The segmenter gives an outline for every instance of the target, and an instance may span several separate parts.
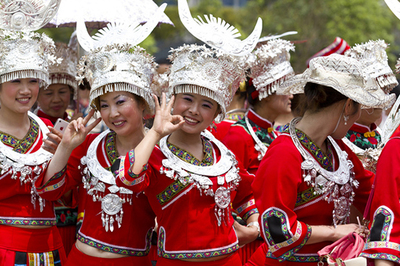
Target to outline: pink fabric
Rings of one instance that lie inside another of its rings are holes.
[[[356,233],[351,233],[344,237],[343,237],[332,244],[325,247],[318,252],[318,256],[323,256],[328,255],[330,259],[337,260],[335,259],[341,258],[343,261],[346,260],[358,257],[363,249],[365,242],[364,238]]]

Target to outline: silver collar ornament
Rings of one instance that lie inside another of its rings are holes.
[[[39,201],[40,211],[42,212],[46,202],[39,196],[34,185],[33,185],[45,168],[52,157],[52,154],[43,149],[42,147],[37,151],[33,153],[25,154],[18,153],[14,151],[9,147],[8,147],[0,141],[0,163],[1,175],[10,173],[13,180],[19,179],[21,186],[30,183],[31,185],[31,202],[35,208],[37,199]],[[42,136],[46,136],[49,130],[42,120],[32,113],[28,112],[29,116],[38,123],[41,132]]]
[[[116,221],[119,229],[122,225],[122,221],[124,212],[123,209],[123,204],[128,203],[132,206],[132,201],[133,191],[116,185],[114,174],[106,169],[99,163],[96,152],[99,144],[111,131],[108,129],[96,137],[90,145],[87,152],[87,155],[81,158],[81,163],[84,167],[82,171],[82,177],[83,187],[87,190],[87,194],[92,196],[93,202],[100,201],[101,203],[101,216],[102,224],[106,232],[110,231],[114,232],[114,223]],[[106,191],[106,186],[109,185],[107,189],[109,191]]]
[[[329,136],[328,137],[329,142],[331,143],[339,159],[339,166],[337,170],[332,172],[325,170],[315,158],[303,147],[298,138],[294,127],[301,118],[294,118],[289,125],[289,132],[294,144],[304,159],[304,160],[301,164],[301,168],[303,171],[304,182],[314,187],[314,194],[321,195],[323,196],[325,201],[329,203],[333,202],[334,206],[333,214],[333,224],[335,227],[339,224],[346,224],[348,221],[350,213],[350,207],[354,200],[355,195],[354,188],[358,188],[359,182],[354,179],[353,164],[350,160],[347,159],[347,153],[341,150],[335,141]]]
[[[217,147],[221,153],[221,157],[219,161],[210,166],[197,166],[183,161],[171,152],[167,145],[168,135],[160,140],[160,149],[166,158],[161,161],[163,166],[159,172],[174,180],[178,180],[183,184],[193,183],[197,187],[200,192],[200,196],[203,193],[208,196],[214,197],[215,204],[215,214],[219,226],[221,226],[223,220],[226,225],[225,218],[230,219],[229,208],[231,200],[230,193],[237,188],[240,180],[240,177],[238,173],[237,162],[233,153],[230,151],[208,131],[201,132],[201,134],[204,138],[216,144]],[[213,186],[214,185],[210,177],[217,177],[218,188],[214,193]]]

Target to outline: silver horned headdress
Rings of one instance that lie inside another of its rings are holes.
[[[76,71],[76,66],[78,62],[78,56],[76,50],[64,43],[56,43],[56,58],[63,58],[62,62],[58,64],[54,64],[50,66],[49,70],[50,80],[50,84],[63,84],[71,86],[75,91],[77,90]]]
[[[253,80],[253,84],[259,93],[258,99],[261,100],[276,92],[277,88],[284,82],[295,74],[290,62],[290,51],[294,51],[295,47],[290,41],[279,39],[272,39],[252,53],[253,56],[249,60],[250,72],[250,76]]]
[[[223,119],[226,112],[226,108],[230,103],[240,83],[245,77],[245,63],[247,57],[255,47],[260,36],[262,28],[262,20],[259,18],[255,28],[248,38],[242,41],[237,39],[240,35],[238,30],[221,19],[205,15],[205,23],[201,17],[193,20],[186,0],[178,0],[178,7],[180,19],[188,31],[195,37],[199,39],[211,47],[195,45],[185,45],[177,49],[173,49],[169,58],[173,63],[169,77],[170,92],[174,94],[186,92],[200,94],[215,100],[221,106],[221,113],[216,119],[217,122]]]
[[[45,87],[49,83],[48,74],[48,67],[57,61],[54,55],[54,42],[44,34],[40,34],[31,32],[40,28],[48,22],[56,13],[61,0],[53,0],[46,6],[39,0],[19,0],[15,1],[3,1],[0,6],[0,83],[2,83],[21,78],[36,78],[41,80],[41,87]]]
[[[156,75],[154,58],[149,55],[145,50],[137,45],[147,38],[152,31],[157,25],[161,16],[165,10],[166,4],[162,4],[157,10],[153,16],[152,20],[143,25],[137,24],[133,25],[120,23],[111,23],[106,27],[102,29],[92,38],[88,33],[85,24],[81,18],[77,23],[77,34],[79,43],[88,54],[82,57],[78,65],[78,80],[87,79],[91,86],[90,97],[90,102],[93,107],[96,107],[95,100],[100,96],[108,92],[117,91],[126,91],[143,97],[149,106],[150,110],[154,110],[154,102],[151,95],[152,89],[153,76]]]
[[[386,53],[386,49],[388,45],[382,40],[378,40],[376,41],[370,41],[364,44],[356,45],[347,51],[346,51],[345,55],[354,58],[361,60],[365,68],[365,71],[373,78],[377,81],[381,89],[382,89],[387,93],[391,91],[394,87],[398,85],[397,80],[393,72],[388,64],[388,58]]]

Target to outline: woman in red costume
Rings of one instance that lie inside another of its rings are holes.
[[[362,212],[366,204],[372,184],[373,174],[364,169],[358,158],[341,140],[351,126],[359,117],[361,105],[371,107],[392,104],[394,99],[382,91],[374,79],[364,72],[363,65],[355,59],[335,54],[327,57],[318,57],[311,60],[309,68],[303,74],[296,76],[277,92],[280,93],[295,93],[304,92],[304,106],[305,112],[303,117],[292,120],[287,130],[272,143],[261,163],[255,179],[252,185],[260,217],[262,235],[268,246],[265,265],[275,265],[279,262],[283,265],[317,265],[319,259],[317,252],[325,246],[354,231],[363,233],[363,228],[349,222],[351,204]]]
[[[46,88],[49,82],[48,67],[51,63],[55,63],[54,48],[54,43],[48,36],[33,33],[44,20],[50,20],[49,14],[55,14],[53,8],[57,8],[57,4],[53,6],[33,5],[36,10],[27,12],[26,7],[33,8],[28,2],[17,7],[12,2],[3,6],[0,18],[2,27],[7,27],[0,31],[0,123],[0,166],[1,170],[0,177],[0,265],[8,266],[21,265],[62,265],[66,260],[61,238],[57,229],[53,203],[46,200],[39,196],[33,184],[44,172],[53,155],[41,147],[45,143],[51,146],[50,141],[45,140],[50,132],[48,128],[51,124],[47,119],[42,120],[35,115],[29,112],[36,100],[40,89]],[[19,24],[27,19],[32,23]],[[4,10],[14,10],[6,15]],[[13,20],[8,21],[12,16]]]
[[[135,148],[145,135],[144,116],[155,108],[150,89],[156,70],[156,66],[152,57],[146,53],[144,49],[136,45],[144,40],[158,23],[166,5],[163,5],[144,26],[138,25],[108,25],[107,30],[97,36],[98,43],[88,35],[83,21],[79,21],[77,25],[78,40],[88,54],[81,59],[78,68],[78,77],[87,79],[91,86],[90,98],[91,106],[100,112],[102,118],[109,129],[99,134],[87,134],[99,120],[86,127],[83,126],[89,119],[93,112],[84,119],[80,118],[70,123],[54,156],[58,160],[51,163],[44,179],[36,181],[38,185],[49,183],[55,185],[64,177],[66,184],[46,196],[56,200],[68,190],[81,184],[86,194],[83,207],[84,215],[82,225],[77,234],[77,240],[68,257],[67,265],[108,265],[151,265],[148,255],[151,245],[150,241],[155,222],[155,216],[145,195],[116,184],[116,178],[123,178],[123,174],[120,170],[121,160],[128,151]],[[138,27],[130,34],[126,34],[126,29]],[[66,172],[63,176],[53,175],[61,170]],[[39,194],[45,191],[39,186]]]

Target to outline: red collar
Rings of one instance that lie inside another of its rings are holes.
[[[377,127],[375,123],[371,124],[370,128],[369,126],[368,126],[356,123],[354,123],[350,129],[351,130],[362,134],[367,132],[371,132],[375,130]]]
[[[256,113],[251,109],[250,108],[247,115],[248,119],[249,119],[257,125],[261,127],[262,128],[268,129],[269,128],[273,128],[273,123],[264,118],[263,118]]]

